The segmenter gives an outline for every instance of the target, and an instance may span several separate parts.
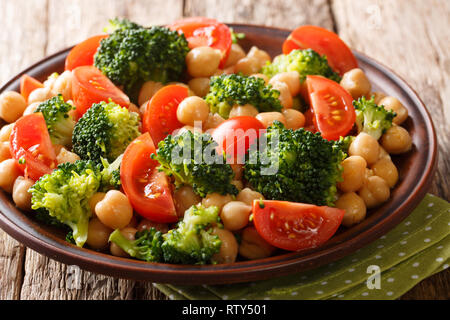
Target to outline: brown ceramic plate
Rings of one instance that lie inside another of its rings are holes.
[[[426,194],[436,168],[437,152],[436,136],[430,116],[417,94],[400,78],[391,71],[377,62],[355,51],[359,65],[366,73],[373,85],[374,89],[399,98],[409,111],[409,117],[404,125],[412,137],[414,146],[411,152],[393,159],[399,169],[400,180],[392,192],[390,200],[377,209],[369,211],[367,218],[360,224],[349,229],[342,228],[332,239],[320,248],[299,253],[287,253],[260,260],[238,262],[232,264],[205,266],[174,265],[150,263],[116,257],[86,249],[82,249],[67,243],[62,232],[41,224],[33,219],[33,213],[23,213],[15,207],[9,195],[0,191],[0,227],[13,237],[27,246],[41,253],[66,264],[77,265],[87,270],[112,276],[140,280],[148,280],[160,283],[187,284],[206,284],[233,283],[265,279],[314,268],[346,256],[386,233],[408,216]],[[234,31],[246,33],[246,38],[240,42],[247,51],[253,44],[267,51],[273,56],[281,53],[281,46],[290,31],[280,29],[256,26],[233,24]],[[9,90],[19,90],[19,78],[24,72],[43,81],[52,72],[62,72],[69,48],[39,62],[15,77],[0,89],[0,93]]]

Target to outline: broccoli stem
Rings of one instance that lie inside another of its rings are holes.
[[[120,231],[121,230],[117,229],[111,233],[109,238],[109,242],[113,242],[132,257],[136,257],[138,252],[138,251],[134,242],[135,241],[131,241],[124,236],[123,235]]]

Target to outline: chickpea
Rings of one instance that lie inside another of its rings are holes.
[[[195,94],[196,95],[200,97],[204,97],[208,94],[210,86],[210,79],[206,77],[201,77],[203,78],[197,78],[191,79],[188,83],[189,87]]]
[[[305,124],[305,118],[303,114],[300,111],[292,109],[286,109],[282,111],[282,113],[286,120],[286,128],[296,130],[304,126]]]
[[[11,123],[15,122],[19,118],[21,117],[23,113],[27,106],[27,104],[23,96],[18,93],[13,91],[9,91],[4,93],[0,95],[0,117],[4,119],[6,122]]]
[[[234,69],[235,73],[243,73],[243,74],[248,76],[252,74],[258,73],[261,68],[260,63],[258,59],[254,57],[246,57],[244,58],[239,60],[236,64]]]
[[[195,96],[191,96],[183,100],[179,105],[177,109],[177,117],[180,122],[187,125],[193,126],[195,121],[199,121],[203,122],[208,119],[209,111],[209,107],[205,100],[199,97]]]
[[[137,228],[139,223],[138,218],[139,217],[135,214],[134,213],[129,223],[126,227],[135,228]]]
[[[212,234],[217,235],[221,241],[221,246],[219,252],[213,256],[213,260],[220,264],[227,263],[231,263],[235,262],[238,252],[238,244],[234,235],[230,231],[216,227],[212,230]]]
[[[226,230],[235,231],[242,229],[247,226],[252,209],[252,207],[243,202],[239,201],[231,201],[224,205],[221,212],[220,216]]]
[[[284,72],[277,74],[270,79],[269,84],[272,84],[278,82],[282,82],[286,84],[288,86],[291,96],[295,96],[299,94],[301,89],[300,74],[296,71],[291,71],[287,72]]]
[[[8,141],[9,142],[12,129],[14,125],[14,123],[10,123],[12,124],[7,124],[3,126],[0,130],[0,142],[4,142]]]
[[[167,233],[169,230],[169,228],[167,224],[162,223],[158,223],[145,219],[143,219],[138,225],[137,230],[140,231],[147,230],[153,228],[154,228],[162,233]]]
[[[412,145],[412,139],[407,130],[399,126],[394,125],[386,131],[381,138],[381,145],[388,153],[393,154],[399,154],[407,152],[411,149]]]
[[[101,192],[97,192],[90,198],[88,203],[92,214],[95,216],[95,208],[97,204],[98,203],[103,200],[106,194],[107,193]]]
[[[239,247],[239,253],[241,256],[250,260],[265,258],[270,256],[274,252],[276,248],[266,242],[258,233],[254,227],[248,227],[243,230],[241,237],[241,243]]]
[[[151,101],[148,101],[144,102],[141,106],[140,104],[139,110],[141,115],[144,115],[146,111],[148,104]]]
[[[244,185],[242,181],[240,180],[233,180],[232,179],[231,184],[235,185],[235,186],[238,190],[239,191],[243,189]]]
[[[398,171],[396,167],[392,161],[387,158],[383,158],[378,160],[375,164],[373,164],[371,168],[372,168],[374,175],[378,176],[382,178],[386,181],[390,188],[394,187],[398,180]]]
[[[354,192],[349,192],[341,195],[338,199],[335,204],[337,208],[345,210],[345,213],[342,222],[343,226],[349,227],[360,222],[365,219],[366,213],[366,206],[364,200]]]
[[[193,133],[195,132],[202,133],[202,132],[201,128],[197,127],[193,127],[193,126],[186,125],[179,129],[174,130],[172,134],[173,136],[176,135],[181,134],[187,131],[189,131]]]
[[[179,217],[183,217],[186,210],[187,210],[193,205],[195,205],[201,202],[201,197],[195,193],[192,187],[190,186],[183,186],[174,191],[174,197],[173,195],[176,210],[177,214]]]
[[[113,242],[111,242],[110,247],[110,251],[112,255],[120,257],[129,257],[128,253],[127,253],[117,245]],[[131,241],[135,241],[135,235],[137,231],[135,228],[127,228],[129,227],[120,230],[120,231],[124,237]]]
[[[12,195],[13,200],[17,207],[23,210],[30,211],[31,209],[31,200],[32,194],[28,190],[34,185],[34,181],[30,179],[25,178],[20,175],[15,181],[13,186]]]
[[[279,91],[280,93],[279,99],[283,108],[284,109],[288,109],[293,107],[293,99],[288,86],[286,83],[282,82],[273,82],[272,84],[273,88]]]
[[[377,206],[388,200],[390,196],[390,191],[389,186],[385,180],[380,177],[374,175],[368,178],[365,182],[362,188],[358,191],[359,195],[364,201],[367,207],[368,208],[372,208]]]
[[[254,73],[256,74],[253,74],[250,76],[263,79],[266,85],[269,83],[269,79],[268,76],[264,75],[266,74],[258,73]]]
[[[343,172],[342,176],[344,180],[338,183],[338,188],[343,191],[346,192],[356,191],[361,188],[364,182],[365,168],[366,170],[367,163],[363,157],[359,156],[351,156],[347,158],[342,162]]]
[[[23,113],[23,117],[24,116],[34,113],[39,105],[42,103],[40,102],[34,102],[27,106]]]
[[[279,121],[285,125],[287,124],[285,118],[283,114],[279,112],[262,112],[264,113],[259,113],[256,117],[266,128],[272,125],[274,121]]]
[[[247,54],[247,57],[251,58],[255,58],[258,60],[259,64],[259,69],[260,69],[269,62],[271,61],[271,58],[269,54],[265,51],[260,49],[255,46],[253,46]]]
[[[239,44],[235,44],[233,43],[231,47],[229,55],[225,64],[225,68],[227,68],[235,65],[238,61],[246,56],[245,52]]]
[[[67,162],[74,163],[78,160],[80,160],[80,157],[76,154],[72,152],[69,151],[63,147],[62,147],[56,158],[58,164],[67,163]]]
[[[379,149],[380,147],[377,140],[368,134],[363,132],[360,132],[350,145],[349,150],[349,155],[353,156],[356,155],[363,157],[369,165],[373,164],[378,160],[379,154]]]
[[[379,105],[383,105],[386,110],[390,110],[394,111],[396,114],[392,122],[398,125],[402,124],[407,118],[408,116],[408,109],[396,98],[391,96],[387,96],[380,100]]]
[[[54,95],[51,93],[51,89],[48,87],[43,87],[45,88],[40,88],[33,90],[30,94],[28,98],[28,104],[31,104],[35,102],[42,102],[47,100],[51,98]]]
[[[391,157],[390,156],[382,146],[380,146],[379,156],[378,160],[382,159],[386,159],[384,158],[391,160]]]
[[[106,193],[104,198],[96,204],[95,209],[95,213],[102,223],[109,227],[113,229],[120,229],[126,227],[130,222],[133,215],[133,209],[126,195],[119,191],[115,190],[111,190]]]
[[[258,192],[253,190],[249,188],[245,188],[239,192],[236,199],[237,200],[246,204],[250,206],[252,206],[254,200],[264,200],[264,196]]]
[[[246,104],[242,106],[238,105],[233,106],[228,117],[231,118],[239,116],[249,116],[254,117],[258,114],[258,110],[252,105],[250,104]]]
[[[202,200],[202,204],[204,207],[208,207],[215,206],[219,208],[219,212],[222,209],[225,204],[233,200],[231,196],[232,195],[226,194],[228,195],[222,195],[218,193],[211,193],[213,194],[209,194]]]
[[[130,103],[128,107],[129,112],[133,112],[138,114],[139,116],[140,114],[140,110],[134,103]]]
[[[3,142],[0,142],[0,162],[2,162],[5,160],[12,158],[10,150],[10,143],[7,141]]]
[[[381,92],[371,92],[370,96],[372,97],[373,95],[374,99],[374,103],[378,105],[380,105],[380,101],[385,97],[386,97],[386,94],[385,94]]]
[[[0,163],[0,187],[7,192],[10,193],[12,192],[14,183],[17,178],[21,175],[21,172],[14,159],[7,159]]]
[[[94,218],[90,220],[88,227],[88,236],[86,242],[92,249],[99,250],[105,249],[108,245],[109,237],[113,230],[105,225],[97,218]]]
[[[150,100],[156,92],[164,86],[161,82],[150,81],[146,81],[142,86],[139,93],[138,100],[138,104],[142,106],[145,102]]]
[[[205,131],[211,129],[213,129],[217,127],[222,123],[225,121],[218,113],[209,113],[208,118],[205,122],[203,127]]]
[[[59,76],[60,75],[56,72],[54,72],[45,80],[43,84],[45,88],[52,90],[54,84]]]
[[[222,57],[220,51],[209,47],[205,46],[203,47],[198,47],[193,49],[187,54],[186,59],[187,69],[189,74],[193,77],[210,77],[215,73],[219,66],[220,61]]]
[[[373,170],[368,168],[365,169],[364,179],[366,182],[368,178],[374,175]]]
[[[72,84],[73,76],[72,72],[67,70],[67,71],[63,72],[54,82],[52,88],[52,92],[55,94],[62,94],[64,100],[66,101],[72,99]]]
[[[369,94],[371,90],[371,85],[364,72],[360,68],[355,68],[345,73],[342,78],[340,85],[350,93],[354,99],[358,99],[360,97],[365,96]]]

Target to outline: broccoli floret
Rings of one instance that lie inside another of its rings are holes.
[[[272,88],[270,85],[266,86],[264,80],[258,77],[249,77],[241,75],[232,74],[230,75],[223,75],[212,78],[210,84],[210,90],[205,99],[209,105],[212,113],[219,113],[223,118],[227,119],[233,105],[238,105],[251,104],[257,108],[260,112],[281,111],[282,107],[279,98],[280,92]]]
[[[266,75],[270,78],[277,74],[282,72],[297,71],[300,75],[300,80],[301,82],[305,81],[307,75],[320,75],[335,81],[338,82],[341,80],[340,76],[335,72],[332,69],[329,65],[326,57],[320,55],[312,49],[307,49],[303,50],[293,50],[287,55],[281,55],[276,57],[272,63],[267,65],[262,68],[262,73]]]
[[[245,33],[238,33],[234,32],[233,28],[229,28],[231,33],[232,42],[233,44],[237,44],[239,40],[241,40],[245,38]]]
[[[131,142],[140,135],[139,128],[139,115],[113,102],[102,102],[92,106],[80,119],[75,126],[72,139],[73,145],[73,151],[85,160],[91,160],[97,163],[101,163],[101,158],[105,158],[110,162],[114,161],[118,156],[122,154]]]
[[[69,111],[75,108],[70,104],[65,102],[62,95],[60,94],[39,104],[35,112],[41,112],[44,117],[52,143],[56,144],[60,144],[64,146],[70,146],[72,141],[72,133],[76,122],[70,117]]]
[[[150,228],[142,231],[141,232],[137,232],[135,236],[136,240],[132,241],[123,236],[119,229],[117,229],[113,232],[111,234],[108,241],[113,242],[126,252],[132,257],[149,262],[163,262],[163,254],[161,246],[163,242],[162,233],[154,228]]]
[[[143,27],[140,25],[131,21],[126,19],[115,18],[109,20],[109,24],[108,26],[104,28],[104,32],[109,34],[119,29],[123,30],[128,29],[139,29]]]
[[[349,135],[349,136],[342,137],[342,136],[339,138],[340,139],[335,141],[335,144],[341,149],[343,153],[348,154],[348,150],[350,146],[350,145],[356,137],[352,136]]]
[[[164,27],[154,26],[148,29],[125,20],[113,20],[113,31],[108,38],[102,40],[94,59],[94,65],[99,69],[111,80],[118,86],[122,86],[127,94],[135,101],[139,89],[144,82],[151,80],[161,82],[178,81],[180,77],[185,69],[185,58],[189,50],[188,43],[184,36],[179,34]]]
[[[392,122],[397,113],[390,110],[386,110],[383,105],[376,105],[374,101],[374,97],[368,101],[365,97],[362,97],[357,100],[354,100],[353,103],[355,109],[356,115],[356,122],[358,130],[366,133],[370,135],[374,138],[378,140],[384,132],[392,126]]]
[[[175,136],[170,135],[160,142],[159,142],[157,153],[151,156],[160,163],[159,170],[174,178],[176,187],[183,185],[189,185],[193,187],[194,192],[203,197],[210,193],[231,194],[236,195],[238,191],[235,185],[231,184],[234,174],[233,170],[229,164],[225,163],[225,155],[219,155],[216,151],[217,144],[208,133],[193,133],[189,131],[184,132]]]
[[[101,190],[106,191],[113,189],[119,190],[121,185],[120,174],[120,168],[123,156],[122,153],[111,165],[107,160],[102,158],[101,160],[103,168],[101,172]]]
[[[324,140],[319,133],[314,134],[301,128],[297,130],[287,129],[280,122],[275,121],[273,125],[267,129],[267,133],[261,137],[267,138],[267,144],[249,155],[244,166],[244,174],[245,178],[255,190],[263,194],[266,199],[290,201],[332,206],[335,200],[336,190],[336,183],[342,179],[342,170],[341,163],[345,156],[340,146],[333,141]]]
[[[220,223],[219,212],[218,207],[213,206],[206,208],[194,205],[186,211],[183,220],[179,222],[176,228],[163,235],[164,241],[162,245],[162,249],[165,262],[179,264],[203,264],[214,263],[213,259],[213,255],[219,252],[221,244],[220,238],[216,235],[212,234],[212,227],[216,224]]]
[[[30,189],[32,196],[32,209],[37,210],[42,213],[45,209],[49,216],[54,218],[61,223],[70,227],[73,232],[73,237],[77,245],[82,247],[87,239],[89,219],[91,215],[91,211],[88,202],[91,197],[96,193],[99,188],[101,181],[100,169],[93,162],[80,160],[74,163],[64,163],[59,165],[51,174],[47,174],[41,177]]]

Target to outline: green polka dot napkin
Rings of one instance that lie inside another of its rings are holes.
[[[428,194],[418,207],[401,223],[387,234],[351,255],[337,261],[316,269],[293,275],[255,282],[227,285],[179,286],[155,284],[156,287],[172,299],[302,299],[395,299],[401,296],[423,279],[448,267],[450,262],[450,205],[447,201]]]

